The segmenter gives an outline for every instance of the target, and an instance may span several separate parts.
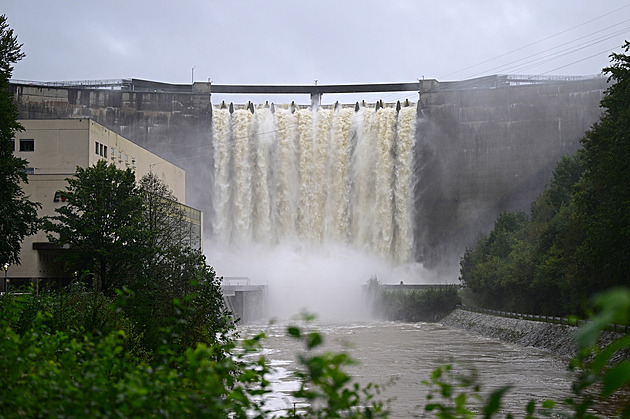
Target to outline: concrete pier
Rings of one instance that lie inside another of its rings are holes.
[[[265,309],[265,285],[249,285],[249,278],[242,277],[237,278],[224,278],[222,288],[224,299],[226,306],[232,313],[235,320],[238,319],[240,323],[250,323],[263,318]]]

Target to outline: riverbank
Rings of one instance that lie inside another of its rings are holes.
[[[503,317],[469,311],[460,309],[456,309],[439,322],[446,326],[465,330],[479,335],[498,339],[502,341],[525,347],[535,347],[552,353],[557,356],[568,358],[574,357],[576,350],[576,346],[573,337],[577,329],[575,326],[556,324],[520,319]],[[602,342],[609,341],[620,335],[608,331]]]

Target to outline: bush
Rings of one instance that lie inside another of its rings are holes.
[[[461,303],[458,293],[458,286],[454,285],[449,287],[438,287],[419,290],[385,290],[380,287],[378,281],[368,283],[369,299],[374,315],[379,318],[395,321],[435,321],[443,317],[455,309],[457,305]]]
[[[232,339],[209,345],[198,343],[180,351],[171,335],[178,336],[177,321],[174,328],[163,330],[164,342],[151,357],[141,358],[127,349],[131,337],[123,330],[127,321],[114,304],[104,311],[104,318],[115,317],[117,327],[90,331],[83,327],[59,329],[59,312],[50,311],[60,300],[66,304],[71,295],[52,294],[43,296],[25,295],[20,296],[4,295],[0,301],[0,385],[0,417],[162,417],[263,418],[272,415],[265,409],[263,396],[271,391],[266,376],[270,371],[264,356],[250,356],[260,352],[263,334],[244,340],[237,346]],[[352,384],[343,368],[353,362],[347,354],[329,354],[313,355],[308,352],[318,347],[324,339],[316,332],[302,333],[298,327],[291,327],[288,332],[305,343],[307,351],[299,357],[303,370],[298,375],[303,385],[294,395],[313,403],[306,412],[288,412],[286,417],[302,417],[305,413],[311,417],[384,417],[385,413],[381,403],[373,401],[378,389],[370,385],[364,389]],[[100,305],[80,304],[64,308],[64,313]]]

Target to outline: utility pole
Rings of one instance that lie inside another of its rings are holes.
[[[196,67],[196,65],[192,67],[191,72],[191,85],[194,84],[194,71]]]

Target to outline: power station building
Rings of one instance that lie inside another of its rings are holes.
[[[202,212],[185,205],[185,170],[139,146],[90,119],[53,119],[19,120],[26,130],[16,133],[14,148],[15,155],[28,161],[27,169],[28,183],[22,185],[26,196],[32,201],[39,202],[42,206],[38,213],[40,217],[56,215],[55,209],[65,205],[59,192],[65,190],[67,183],[66,179],[74,175],[77,167],[89,167],[101,160],[105,160],[121,169],[133,168],[137,180],[151,171],[167,185],[177,199],[186,218],[187,222],[191,224],[191,245],[201,249]],[[40,232],[24,239],[20,256],[21,265],[11,265],[8,269],[9,285],[25,285],[31,282],[38,285],[40,281],[53,281],[67,279],[68,275],[56,261],[59,253],[65,251],[49,243],[44,232]]]

